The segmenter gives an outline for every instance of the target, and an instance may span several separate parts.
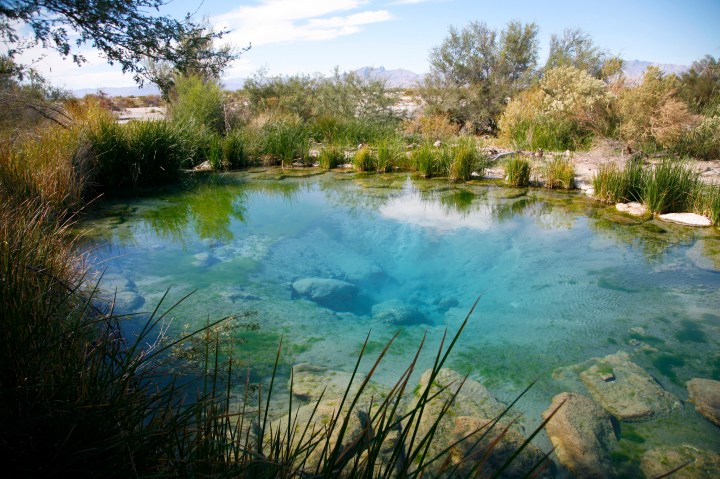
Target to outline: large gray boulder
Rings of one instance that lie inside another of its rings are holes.
[[[610,453],[617,444],[617,438],[614,431],[611,416],[601,407],[591,399],[584,396],[572,393],[565,392],[555,396],[550,406],[543,414],[543,419],[547,419],[557,408],[557,411],[547,423],[545,428],[549,438],[555,448],[555,453],[559,461],[578,478],[604,478],[613,476],[611,462]]]
[[[685,444],[677,446],[666,446],[650,450],[643,454],[640,465],[645,477],[651,478],[660,477],[681,466],[686,465],[668,477],[675,479],[715,479],[720,477],[720,457],[717,453],[700,449],[690,445]]]
[[[373,305],[371,312],[374,319],[394,325],[403,326],[427,323],[428,319],[423,313],[416,308],[401,301],[394,299]]]
[[[621,351],[613,355],[609,355],[603,358],[595,358],[591,361],[592,365],[580,373],[580,378],[594,399],[608,412],[619,419],[626,421],[640,421],[658,417],[666,416],[676,409],[681,408],[681,404],[677,397],[667,391],[645,370],[630,360],[629,354]]]
[[[695,404],[696,410],[707,419],[716,425],[720,426],[720,381],[696,378],[687,382],[687,386],[689,394],[689,401]]]
[[[293,291],[297,296],[309,299],[321,305],[337,311],[347,311],[353,309],[352,306],[358,293],[357,286],[342,280],[323,278],[303,278],[292,283],[292,287]]]

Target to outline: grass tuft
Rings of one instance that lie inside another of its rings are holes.
[[[505,161],[505,165],[506,181],[508,185],[515,187],[524,187],[529,185],[531,168],[530,163],[528,160],[517,155],[513,155],[509,159]]]
[[[543,171],[545,178],[545,187],[552,189],[559,188],[568,190],[574,188],[574,173],[575,175],[573,164],[569,158],[555,157],[544,165]]]

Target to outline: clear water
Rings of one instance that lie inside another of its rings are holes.
[[[107,202],[87,226],[86,247],[105,273],[104,288],[130,292],[131,301],[117,305],[127,313],[152,311],[169,287],[167,306],[192,291],[196,291],[171,312],[170,333],[228,315],[255,310],[259,330],[238,332],[247,342],[239,345],[242,357],[253,366],[255,381],[266,380],[280,337],[284,336],[283,373],[293,364],[308,362],[350,372],[368,332],[371,357],[377,354],[396,331],[400,333],[376,379],[391,385],[408,364],[424,334],[428,337],[420,371],[430,365],[444,331],[455,332],[479,295],[479,304],[452,355],[449,366],[482,382],[501,400],[514,399],[535,377],[540,380],[520,406],[531,428],[555,394],[572,388],[584,394],[581,384],[562,384],[551,377],[554,369],[623,350],[681,399],[687,400],[686,381],[694,377],[720,379],[720,274],[705,253],[720,244],[716,230],[694,230],[652,222],[634,226],[607,220],[607,210],[580,195],[509,189],[492,185],[461,185],[415,180],[401,174],[367,177],[350,174],[327,174],[305,178],[274,179],[266,173],[245,173],[212,179],[191,189],[137,200]],[[632,458],[654,444],[689,442],[708,449],[720,450],[719,430],[700,417],[690,403],[672,418],[632,426],[646,441],[622,441],[622,451]],[[330,309],[293,293],[292,282],[310,277],[342,279],[357,286],[359,293],[355,300]],[[393,300],[416,310],[412,320],[399,326],[373,315],[373,306]]]

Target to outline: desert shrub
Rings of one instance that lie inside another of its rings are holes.
[[[369,147],[363,145],[355,154],[352,163],[354,168],[359,171],[370,171],[374,170],[374,161],[372,153]]]
[[[695,128],[685,135],[677,149],[678,153],[705,160],[720,159],[720,116],[710,116],[702,118]]]
[[[205,128],[212,132],[221,133],[225,131],[225,123],[223,105],[223,95],[221,87],[216,82],[204,80],[196,76],[178,76],[175,80],[174,92],[171,98],[168,110],[168,118],[174,122],[193,128]]]
[[[690,166],[682,162],[666,160],[656,165],[646,173],[642,193],[643,201],[651,212],[659,214],[691,211],[695,205],[695,199],[698,193],[699,184],[699,174]]]
[[[566,66],[548,70],[538,86],[522,93],[512,100],[501,117],[499,123],[502,139],[520,148],[554,150],[580,149],[589,147],[594,134],[608,131],[610,122],[609,115],[611,99],[605,83],[574,67]]]
[[[699,117],[691,113],[685,103],[675,98],[678,86],[678,82],[676,76],[664,76],[658,68],[650,67],[644,73],[642,82],[637,86],[624,88],[619,91],[617,106],[620,123],[619,132],[621,138],[639,148],[654,150],[659,148],[674,149],[681,147],[683,141],[699,121]]]
[[[459,133],[460,125],[452,122],[447,114],[434,114],[420,115],[404,122],[403,127],[404,131],[410,135],[419,135],[426,140],[441,140],[445,141]]]
[[[556,157],[544,164],[542,169],[545,179],[545,187],[552,189],[559,188],[566,189],[570,189],[574,188],[574,168],[570,158]]]
[[[516,187],[523,187],[529,185],[531,169],[530,162],[526,159],[516,155],[513,155],[504,162],[506,179],[508,185]]]

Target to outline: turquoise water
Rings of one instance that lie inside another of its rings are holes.
[[[370,356],[374,357],[395,332],[400,333],[376,379],[391,385],[409,363],[424,334],[428,334],[420,370],[430,366],[444,331],[455,332],[479,295],[478,305],[448,364],[482,382],[501,400],[514,399],[535,377],[540,380],[519,406],[531,427],[556,393],[582,385],[561,383],[551,378],[554,369],[623,350],[681,399],[688,399],[684,383],[693,377],[720,378],[720,274],[706,253],[719,245],[717,230],[694,230],[652,222],[635,225],[579,195],[503,188],[491,184],[459,185],[413,179],[403,174],[368,177],[344,173],[277,180],[264,172],[212,178],[190,189],[136,200],[107,202],[85,226],[89,230],[84,245],[104,275],[103,288],[124,293],[119,313],[148,313],[171,288],[162,310],[192,291],[170,314],[169,334],[229,315],[257,323],[259,330],[238,330],[238,350],[255,371],[253,380],[266,381],[280,336],[284,337],[283,375],[293,363],[308,362],[350,372],[368,332]],[[717,429],[702,419],[689,403],[677,417],[634,426],[651,444],[685,441],[720,450]],[[314,301],[295,292],[292,283],[303,278],[335,278],[355,285],[356,295],[331,304]],[[402,311],[404,315],[394,323],[386,311]],[[638,453],[636,443],[627,444],[628,454]],[[242,318],[247,310],[258,313],[249,319]],[[129,331],[139,319],[129,319]]]

